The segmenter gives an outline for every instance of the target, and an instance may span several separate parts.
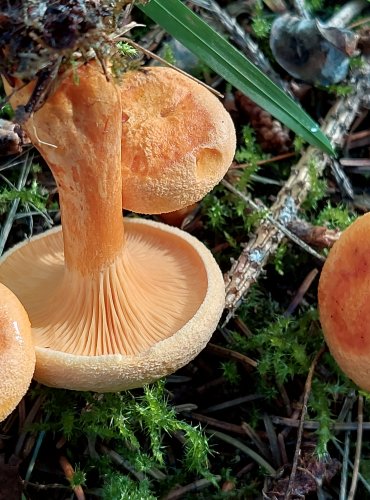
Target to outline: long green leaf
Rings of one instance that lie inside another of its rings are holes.
[[[218,74],[249,97],[309,143],[330,154],[335,154],[329,141],[309,115],[240,52],[189,9],[179,0],[150,0],[148,4],[138,6],[142,11],[206,63]]]

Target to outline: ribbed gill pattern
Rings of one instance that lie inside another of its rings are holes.
[[[141,224],[128,223],[126,229],[126,243],[122,252],[111,266],[88,277],[66,270],[64,264],[62,233],[53,231],[12,252],[0,265],[0,280],[14,291],[24,305],[30,317],[36,345],[73,354],[88,355],[120,354],[125,355],[136,355],[161,340],[170,336],[181,328],[195,313],[201,304],[206,293],[207,280],[201,260],[191,245],[175,235]]]

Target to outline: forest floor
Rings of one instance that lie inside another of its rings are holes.
[[[274,59],[269,46],[270,26],[285,5],[303,17],[302,2],[267,1],[212,0],[188,2],[189,6],[237,45],[257,66],[263,58],[271,73],[323,129],[337,150],[337,158],[331,158],[302,142],[268,113],[232,87],[163,31],[136,12],[137,20],[148,25],[136,41],[224,94],[224,105],[234,120],[238,141],[236,157],[223,181],[205,199],[173,217],[155,215],[155,219],[173,224],[194,235],[209,247],[225,275],[227,308],[210,343],[195,360],[168,378],[145,388],[114,394],[83,393],[46,388],[34,382],[17,408],[0,426],[0,499],[108,499],[112,500],[183,499],[339,499],[370,498],[370,411],[367,392],[360,391],[339,369],[324,343],[317,306],[317,287],[322,266],[332,246],[352,220],[370,209],[370,160],[369,65],[368,61],[370,4],[346,24],[361,38],[356,53],[351,58],[348,75],[336,83],[318,85],[303,81],[315,71],[320,79],[324,69],[318,56],[317,66],[308,68],[300,61],[301,79],[288,74]],[[19,153],[0,157],[0,198],[1,252],[27,237],[38,234],[60,223],[57,185],[38,152],[26,142]],[[313,18],[325,21],[347,3],[312,0],[305,5]],[[2,109],[2,119],[12,118],[8,105]],[[237,24],[244,34],[244,39],[235,35]]]

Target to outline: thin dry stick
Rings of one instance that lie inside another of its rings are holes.
[[[105,455],[109,456],[112,461],[128,470],[128,471],[140,481],[144,480],[146,475],[139,471],[138,471],[126,460],[118,453],[102,444],[101,443],[100,449]],[[155,479],[162,480],[166,478],[166,475],[157,469],[153,467],[153,468],[146,470],[147,474],[151,475]]]
[[[368,2],[365,0],[353,0],[344,5],[341,9],[330,18],[327,23],[331,27],[343,27],[349,24],[353,18],[357,17],[362,11],[362,10],[368,6]]]
[[[212,352],[220,356],[236,360],[248,366],[252,366],[253,368],[257,368],[258,362],[251,358],[243,354],[236,351],[210,343],[206,347],[207,350]]]
[[[263,399],[263,395],[256,393],[258,394],[249,394],[246,396],[239,397],[232,400],[225,401],[221,403],[205,408],[202,411],[205,413],[209,413],[218,411],[241,405],[242,404],[250,402],[255,400],[262,399]]]
[[[263,217],[272,224],[278,229],[293,242],[312,255],[321,261],[325,261],[325,258],[319,254],[302,240],[293,233],[282,223],[277,220],[275,220],[273,216],[267,213]],[[261,202],[257,204],[251,198],[240,191],[227,181],[224,178],[221,182],[225,187],[239,197],[252,208],[257,211],[262,213],[267,211],[267,207],[263,206]]]
[[[177,488],[169,492],[166,496],[161,499],[164,500],[176,500],[182,498],[187,494],[192,492],[196,492],[208,487],[213,483],[207,479],[201,479],[182,487]],[[221,476],[214,476],[211,480],[219,482],[221,480]]]
[[[286,152],[288,153],[283,153],[272,157],[256,161],[256,165],[260,166],[280,161],[294,157],[297,154],[294,152]],[[230,167],[231,170],[236,169],[241,169],[250,167],[253,165],[250,163],[238,163],[234,162]]]
[[[178,67],[172,64],[148,49],[145,48],[139,44],[128,38],[122,37],[124,38],[119,39],[133,46],[136,49],[142,52],[149,57],[160,62],[165,65],[175,70],[181,74],[201,85],[207,89],[218,97],[223,98],[223,94],[222,94],[212,87],[208,85],[204,82],[200,80]]]
[[[17,442],[15,446],[14,455],[19,456],[24,445],[25,440],[28,432],[28,428],[30,424],[34,421],[44,401],[45,396],[38,396],[33,405],[28,413],[26,418],[24,422],[24,426],[22,432],[19,434]]]
[[[289,93],[291,93],[287,85],[272,67],[268,59],[264,55],[258,46],[249,35],[238,23],[235,18],[229,15],[227,11],[221,8],[215,0],[191,0],[192,3],[208,11],[210,15],[222,24],[226,31],[230,34],[234,41],[254,64],[259,67],[259,69],[278,85]]]
[[[282,464],[277,434],[269,415],[266,413],[264,413],[263,418],[264,423],[267,435],[270,445],[271,453],[273,458],[273,462],[275,466],[280,467]]]
[[[346,500],[347,496],[347,489],[348,471],[349,461],[350,439],[350,432],[346,430],[344,441],[344,451],[342,464],[341,477],[340,487],[339,500]],[[339,414],[337,418],[337,422],[351,422],[351,412],[356,398],[356,394],[354,390],[351,390],[345,399]]]
[[[243,452],[255,461],[270,475],[275,476],[276,474],[276,470],[261,456],[253,450],[240,441],[228,435],[221,432],[216,431],[206,430],[206,433],[210,434],[213,436],[217,437],[223,441],[237,448]]]
[[[274,253],[285,236],[281,231],[268,220],[261,223],[256,232],[245,246],[238,259],[233,263],[231,268],[225,276],[226,288],[226,307],[228,311],[225,324],[232,318],[252,284],[256,282],[263,268]],[[321,176],[328,160],[327,156],[313,147],[309,147],[298,163],[293,167],[289,178],[279,193],[275,202],[269,210],[274,220],[286,226],[297,217],[297,212],[305,199],[312,185],[313,175]],[[363,96],[370,90],[370,82],[368,77],[370,65],[366,64],[349,80],[354,90],[351,94],[338,100],[327,116],[322,129],[334,146],[339,148],[343,145],[346,134],[350,128],[353,121],[357,115]]]
[[[193,412],[189,414],[190,418],[213,427],[229,432],[235,433],[240,435],[245,436],[245,432],[242,426],[219,420],[212,417],[207,416],[197,413]]]
[[[362,476],[360,472],[358,473],[358,477],[365,489],[370,493],[370,485],[364,477]],[[344,455],[344,451],[335,439],[333,442],[334,445],[341,454],[343,457]],[[351,461],[351,460],[348,459],[348,463],[351,468],[353,469],[354,465]]]
[[[273,460],[272,459],[272,456],[268,447],[261,439],[258,434],[253,428],[251,425],[246,422],[242,422],[241,427],[242,428],[244,432],[251,440],[258,449],[263,456],[269,461]]]
[[[72,484],[75,472],[73,467],[65,456],[61,455],[59,459],[59,463],[68,481]],[[85,495],[83,489],[81,485],[76,485],[78,486],[71,486],[77,499],[80,500],[85,500]]]
[[[347,431],[345,434],[344,445],[344,454],[342,464],[341,478],[340,485],[340,493],[339,500],[346,500],[347,496],[347,490],[348,468],[349,451],[350,445],[350,432]],[[350,414],[347,415],[347,421],[351,420],[350,419]]]
[[[319,273],[318,269],[314,268],[307,274],[299,288],[288,307],[284,313],[284,316],[289,316],[293,314],[296,309],[302,301],[304,296]]]
[[[304,391],[304,395],[300,421],[297,433],[297,438],[295,452],[292,467],[291,474],[289,480],[288,486],[285,495],[284,500],[288,500],[290,499],[294,483],[298,464],[304,427],[304,421],[307,410],[307,406],[311,390],[313,375],[318,361],[325,350],[326,346],[324,344],[318,352],[315,357],[311,364],[306,381]]]
[[[358,427],[357,436],[355,457],[351,485],[347,500],[352,500],[354,499],[358,481],[359,468],[360,462],[362,445],[363,427],[363,396],[360,395],[358,399]]]
[[[356,432],[358,428],[358,424],[355,422],[334,422],[329,425],[329,428],[333,431],[341,431]],[[285,426],[288,428],[295,428],[299,427],[299,421],[293,418],[289,418],[277,416],[273,416],[271,417],[273,424]],[[304,422],[304,430],[315,430],[320,428],[320,424],[318,421],[308,420]],[[363,430],[370,431],[370,422],[363,422]]]

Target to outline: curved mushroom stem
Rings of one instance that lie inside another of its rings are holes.
[[[120,95],[113,82],[107,82],[105,77],[94,65],[90,64],[79,68],[79,80],[77,84],[70,76],[61,83],[64,91],[55,93],[26,125],[27,133],[48,163],[58,184],[62,217],[66,269],[70,271],[76,271],[84,276],[98,274],[113,262],[121,252],[124,244],[124,234],[122,212],[121,146],[121,112]],[[14,99],[16,105],[23,100],[26,89],[16,93]],[[58,130],[57,138],[54,131]]]

